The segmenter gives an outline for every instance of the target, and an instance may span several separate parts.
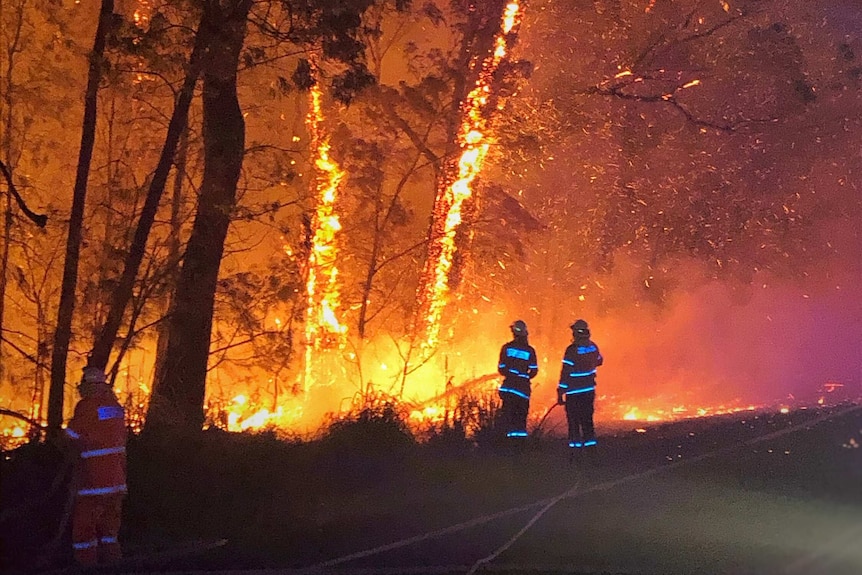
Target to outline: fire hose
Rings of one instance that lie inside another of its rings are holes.
[[[534,429],[534,433],[541,431],[543,425],[550,414],[557,406],[562,405],[560,402],[555,401],[545,412],[543,416],[538,423]]]

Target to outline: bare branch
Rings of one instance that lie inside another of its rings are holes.
[[[42,424],[18,412],[4,408],[0,408],[0,415],[12,417],[23,421],[34,427],[42,429]]]
[[[39,227],[43,229],[46,225],[48,220],[47,215],[42,214],[38,214],[30,210],[17,190],[17,189],[13,182],[11,174],[5,164],[0,160],[0,170],[2,172],[7,183],[8,189],[15,199],[19,207],[29,219]]]

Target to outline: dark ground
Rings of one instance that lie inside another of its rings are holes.
[[[771,574],[862,574],[862,410],[846,404],[837,407],[708,418],[647,427],[645,432],[604,427],[599,452],[572,463],[560,440],[530,438],[517,452],[447,441],[418,445],[396,428],[384,424],[347,427],[323,440],[306,443],[284,442],[271,435],[239,435],[213,431],[191,440],[152,441],[133,436],[129,445],[129,494],[121,538],[128,554],[139,559],[127,571],[288,569],[328,565],[343,573],[465,573],[480,562],[485,571],[514,573]],[[45,503],[38,497],[49,489],[59,459],[45,446],[5,454],[2,469],[4,571],[33,571],[62,513],[62,489]],[[226,539],[225,546],[169,559],[158,551],[186,548]],[[26,501],[37,501],[26,513],[7,521],[7,515]],[[59,553],[50,565],[60,567],[69,555]]]

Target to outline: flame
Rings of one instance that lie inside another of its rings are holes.
[[[439,405],[431,405],[415,410],[411,411],[409,417],[411,421],[418,422],[438,422],[444,419],[445,411],[443,407]]]
[[[461,152],[456,164],[456,172],[453,177],[451,172],[442,179],[433,210],[433,222],[427,257],[419,291],[419,331],[426,347],[434,348],[438,342],[440,320],[449,292],[448,279],[456,249],[455,240],[456,230],[462,221],[462,205],[472,194],[471,184],[481,170],[491,142],[488,108],[492,79],[502,60],[506,57],[511,39],[508,35],[518,23],[521,9],[519,2],[514,1],[507,4],[502,18],[501,31],[496,35],[492,55],[484,61],[474,87],[464,100],[461,107],[462,121],[458,135]]]
[[[699,418],[760,410],[766,407],[749,404],[741,405],[696,406],[682,405],[677,405],[669,407],[649,407],[625,405],[621,405],[616,408],[617,416],[611,415],[610,419],[616,419],[626,421],[651,422],[672,421],[684,419]],[[790,410],[783,406],[779,412],[786,413]]]
[[[658,415],[654,413],[645,413],[636,407],[631,407],[627,412],[622,415],[622,419],[626,421],[647,421],[652,422],[657,421],[661,421],[664,414]]]
[[[288,428],[302,416],[301,406],[287,412],[282,406],[278,406],[273,412],[251,401],[243,394],[239,394],[226,406],[222,408],[225,413],[224,426],[228,431],[237,432],[270,428]]]
[[[150,20],[153,11],[153,7],[150,0],[138,0],[138,8],[136,8],[133,14],[133,21],[136,27],[145,30],[149,28]]]
[[[307,117],[307,124],[312,137],[316,172],[316,210],[311,224],[313,233],[307,264],[307,306],[305,334],[306,338],[306,372],[308,376],[313,357],[313,352],[334,345],[339,346],[343,344],[347,327],[339,321],[340,296],[338,282],[339,269],[336,262],[338,255],[337,235],[342,228],[334,206],[338,195],[338,187],[344,175],[339,166],[329,155],[330,146],[328,140],[322,133],[323,114],[321,105],[322,93],[316,85],[311,88],[311,108]]]

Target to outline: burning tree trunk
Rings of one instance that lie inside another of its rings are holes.
[[[326,374],[325,353],[344,347],[347,328],[340,318],[341,301],[338,260],[340,247],[339,234],[341,226],[337,205],[339,188],[344,173],[338,164],[330,155],[330,143],[324,127],[323,96],[318,79],[319,71],[313,62],[310,66],[316,81],[310,90],[310,106],[306,123],[310,134],[313,153],[315,206],[310,222],[310,243],[306,267],[305,359],[303,385],[306,393],[313,383],[329,380],[337,376]]]
[[[251,0],[239,0],[223,5],[211,1],[205,6],[204,23],[215,31],[210,47],[208,64],[203,75],[203,131],[205,163],[197,211],[176,290],[173,313],[170,318],[167,348],[161,376],[154,384],[146,425],[148,431],[176,428],[192,431],[199,430],[203,422],[203,406],[216,286],[228,228],[236,200],[236,191],[244,154],[245,125],[237,94],[237,72],[239,55],[244,42],[247,16],[251,6]]]
[[[493,82],[499,66],[506,55],[512,39],[510,35],[516,25],[520,10],[518,2],[497,2],[471,5],[470,18],[465,35],[463,54],[470,67],[466,82],[456,85],[455,97],[459,123],[449,127],[458,151],[451,158],[438,183],[438,189],[433,208],[429,234],[428,252],[418,292],[418,303],[414,336],[425,346],[432,349],[436,346],[441,318],[449,291],[449,276],[456,252],[455,237],[462,220],[462,208],[472,195],[471,184],[481,170],[490,142],[490,118],[496,106]]]
[[[106,41],[113,17],[114,0],[102,0],[94,44],[90,57],[81,140],[66,247],[66,254],[52,358],[48,414],[49,433],[57,433],[60,429],[63,418],[64,391],[66,375],[66,358],[71,337],[71,326],[74,310],[84,211],[89,173],[95,139],[97,96],[100,81],[102,77],[103,58]]]
[[[337,260],[339,249],[338,235],[341,225],[336,208],[339,186],[344,173],[329,154],[330,146],[323,125],[322,93],[318,83],[310,89],[310,107],[307,123],[311,136],[316,176],[314,180],[316,206],[311,222],[312,233],[308,261],[306,332],[307,346],[307,369],[310,363],[312,351],[342,345],[347,327],[339,319],[340,297],[338,279],[339,272]]]

